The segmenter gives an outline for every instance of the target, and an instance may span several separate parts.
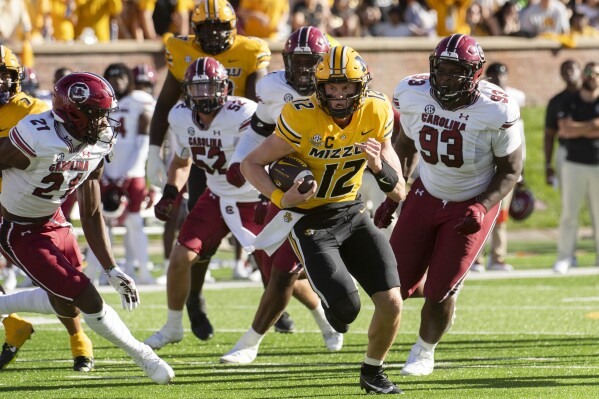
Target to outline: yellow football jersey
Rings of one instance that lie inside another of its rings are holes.
[[[240,96],[245,96],[247,77],[258,70],[265,68],[270,64],[271,54],[267,42],[259,38],[236,35],[233,45],[222,53],[215,55],[204,53],[195,42],[195,35],[183,37],[170,37],[166,44],[166,59],[169,70],[178,81],[182,81],[187,67],[198,58],[209,56],[219,61],[226,69],[233,84],[233,91],[228,94]]]
[[[296,156],[304,161],[313,173],[318,186],[316,195],[298,208],[309,209],[331,203],[356,200],[358,190],[362,183],[362,176],[367,163],[367,157],[353,144],[365,142],[369,137],[381,142],[391,139],[393,129],[393,113],[391,103],[384,94],[368,89],[362,107],[353,114],[350,124],[342,129],[319,106],[315,95],[290,102],[283,107],[277,123],[275,133],[296,149]]]
[[[43,101],[32,97],[22,92],[21,92],[16,95],[6,104],[0,107],[0,137],[7,137],[11,129],[24,117],[31,114],[41,113],[49,110],[49,106]],[[1,190],[2,180],[0,176],[0,192]]]

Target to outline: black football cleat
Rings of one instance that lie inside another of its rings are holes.
[[[361,372],[360,377],[360,387],[368,393],[385,394],[402,394],[404,393],[400,388],[390,381],[382,368],[381,368],[374,374],[366,374],[363,372]]]
[[[83,372],[90,372],[94,367],[94,362],[93,358],[88,357],[84,356],[78,356],[74,358],[74,362],[73,369],[74,371]]]
[[[274,325],[275,331],[281,333],[291,333],[295,332],[295,325],[293,320],[290,316],[285,310],[281,315],[280,317]]]
[[[206,341],[214,337],[214,330],[205,312],[201,308],[201,302],[199,296],[195,295],[190,295],[187,300],[186,304],[187,310],[191,325],[191,329],[194,335],[202,341]]]
[[[2,369],[13,362],[17,358],[18,348],[15,347],[8,344],[9,343],[4,343],[2,347],[2,351],[0,355],[0,369]]]

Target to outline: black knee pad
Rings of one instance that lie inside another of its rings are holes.
[[[345,333],[349,330],[349,326],[356,318],[361,308],[361,304],[358,292],[353,292],[344,298],[332,304],[328,307],[323,304],[323,307],[325,311],[325,316],[333,328],[338,332]]]

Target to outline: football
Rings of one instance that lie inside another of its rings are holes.
[[[304,180],[298,189],[300,193],[305,193],[311,189],[311,182],[315,179],[312,173],[308,168],[307,164],[298,158],[291,156],[287,156],[272,163],[269,168],[269,174],[271,179],[276,186],[283,191],[289,190],[297,180],[303,178]]]

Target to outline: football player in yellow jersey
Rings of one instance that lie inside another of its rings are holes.
[[[0,137],[7,137],[10,130],[24,117],[31,114],[35,114],[47,111],[49,107],[44,101],[33,98],[21,91],[21,83],[22,69],[17,58],[12,50],[0,44]],[[13,313],[2,319],[5,330],[5,339],[0,356],[0,370],[14,360],[20,348],[33,332],[32,324]],[[72,354],[74,358],[74,370],[88,372],[94,367],[92,342],[81,328],[80,319],[77,317],[72,319],[68,318],[59,318],[69,333]],[[0,191],[2,181],[0,177]],[[0,285],[0,291],[4,291]]]
[[[150,146],[147,167],[147,176],[154,187],[163,187],[166,182],[166,169],[160,155],[161,147],[168,128],[168,113],[181,97],[182,93],[181,83],[188,65],[200,57],[209,56],[219,61],[227,70],[230,82],[229,94],[242,96],[256,101],[255,84],[260,78],[266,75],[271,56],[268,44],[261,39],[245,37],[236,33],[237,17],[231,4],[225,0],[199,0],[192,16],[192,25],[195,35],[184,37],[170,37],[166,43],[166,58],[169,70],[164,84],[158,97],[150,128]],[[207,317],[203,299],[200,295],[209,262],[209,258],[200,260],[192,267],[191,290],[187,308],[191,323],[192,331],[200,340],[207,340],[213,336],[213,329]],[[205,176],[199,167],[192,166],[188,183],[189,200],[188,209],[192,209],[200,195],[206,187]]]
[[[375,309],[369,329],[369,341],[360,376],[360,386],[368,392],[391,394],[402,391],[386,377],[382,365],[399,329],[402,301],[399,288],[400,284],[393,252],[387,240],[374,226],[358,193],[364,169],[368,167],[376,178],[380,188],[389,197],[399,201],[405,197],[405,182],[402,176],[401,167],[390,140],[393,127],[393,114],[390,102],[383,94],[368,90],[370,78],[365,62],[354,49],[344,46],[338,46],[331,49],[317,65],[315,75],[316,92],[312,96],[287,103],[283,108],[275,129],[275,134],[271,135],[242,161],[241,170],[248,180],[282,210],[279,214],[287,221],[294,219],[289,238],[304,267],[315,292],[319,295],[329,323],[339,332],[345,333],[360,311],[361,305],[354,277],[372,299]],[[274,161],[291,154],[304,160],[316,177],[311,189],[303,194],[298,191],[302,178],[285,193],[274,185],[264,167]]]

